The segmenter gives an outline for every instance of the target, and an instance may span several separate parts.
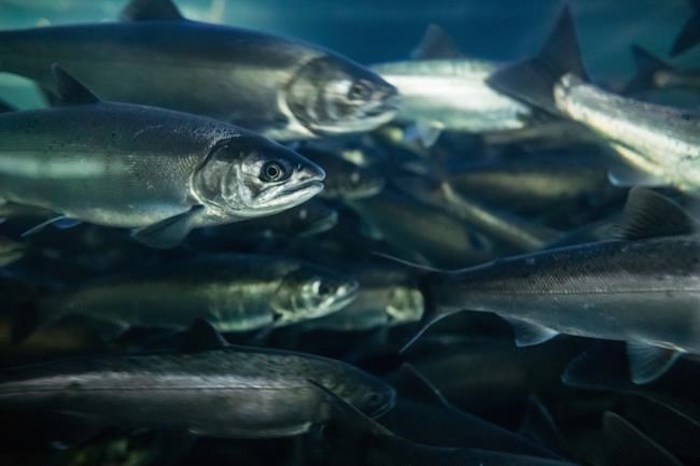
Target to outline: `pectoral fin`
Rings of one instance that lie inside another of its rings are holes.
[[[645,384],[653,382],[659,378],[674,364],[681,354],[680,352],[643,343],[627,342],[627,353],[632,381],[637,384]]]
[[[147,246],[162,249],[168,249],[178,246],[187,237],[199,215],[203,212],[205,206],[197,205],[186,212],[163,220],[155,224],[135,231],[131,234],[136,240]]]
[[[197,352],[223,348],[229,345],[221,334],[208,322],[199,318],[194,320],[187,333],[180,349],[183,352]]]
[[[531,346],[543,343],[557,336],[558,332],[542,325],[522,320],[509,317],[503,318],[512,325],[514,333],[516,346],[521,347]]]
[[[32,235],[41,231],[47,227],[47,226],[52,225],[59,229],[68,229],[76,226],[82,223],[78,220],[72,219],[66,216],[61,215],[61,216],[54,217],[39,224],[22,233],[21,237],[23,238]]]

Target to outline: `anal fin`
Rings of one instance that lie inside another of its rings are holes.
[[[143,244],[154,248],[167,249],[178,246],[187,236],[191,230],[198,216],[206,207],[198,205],[183,213],[163,220],[155,224],[135,231],[132,235],[135,239]]]
[[[527,321],[510,317],[504,317],[505,320],[510,323],[513,328],[516,346],[521,347],[533,346],[547,341],[557,336],[558,332],[545,326]]]
[[[645,384],[653,382],[662,376],[676,361],[682,353],[681,352],[650,345],[645,343],[627,342],[627,353],[632,381],[637,384]]]

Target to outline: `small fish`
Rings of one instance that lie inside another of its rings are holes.
[[[489,82],[494,88],[556,115],[563,115],[586,126],[598,134],[630,166],[625,170],[612,170],[609,177],[613,183],[622,186],[645,185],[649,186],[670,185],[683,191],[700,195],[700,113],[638,101],[615,94],[588,82],[581,59],[571,10],[567,7],[563,11],[547,41],[536,57],[500,70],[489,77]]]
[[[689,0],[690,5],[693,10],[692,16],[687,20],[682,29],[672,44],[671,53],[671,57],[679,55],[690,49],[700,42],[700,0]]]
[[[55,212],[58,216],[46,223],[61,221],[83,221],[100,225],[136,229],[134,237],[149,246],[165,248],[179,244],[192,228],[223,224],[276,213],[304,202],[323,190],[323,170],[295,153],[267,139],[231,125],[202,117],[150,107],[101,101],[89,90],[58,67],[54,67],[61,98],[65,106],[58,108],[0,114],[0,200],[47,209]]]
[[[358,282],[327,269],[296,260],[263,256],[231,255],[218,255],[147,267],[114,276],[87,281],[46,296],[28,309],[18,310],[15,340],[20,341],[33,332],[70,315],[87,316],[105,325],[105,337],[117,336],[133,325],[184,330],[196,319],[203,319],[222,332],[245,331],[284,326],[327,315],[342,309],[357,297]]]
[[[329,151],[310,148],[300,148],[299,153],[321,167],[327,175],[324,181],[324,189],[320,196],[325,199],[334,199],[355,200],[374,196],[382,190],[385,184],[385,178],[378,170],[371,167],[361,166]]]
[[[652,382],[666,372],[683,353],[700,354],[700,235],[695,221],[675,203],[651,191],[636,187],[631,191],[619,235],[622,239],[552,250],[504,259],[456,272],[435,273],[430,291],[436,304],[424,314],[423,331],[439,320],[461,310],[493,312],[512,324],[518,346],[536,345],[563,334],[627,342],[632,381],[641,384]]]
[[[413,56],[414,60],[375,65],[370,68],[398,88],[401,95],[398,119],[415,122],[416,134],[428,148],[433,145],[443,130],[465,131],[474,133],[521,128],[525,125],[532,112],[528,106],[494,90],[486,84],[487,78],[501,66],[489,61],[468,59],[461,56],[443,30],[437,26],[431,24]]]
[[[271,438],[297,435],[307,432],[311,427],[328,421],[331,415],[329,400],[319,386],[330,390],[371,416],[379,415],[393,405],[394,391],[385,384],[360,370],[341,362],[305,354],[274,350],[239,347],[224,347],[220,335],[201,322],[194,326],[183,348],[184,353],[90,357],[61,360],[4,370],[0,384],[0,406],[17,412],[64,413],[67,422],[80,422],[90,425],[95,433],[107,427],[181,432],[189,435],[237,438]]]
[[[372,232],[400,251],[406,258],[430,265],[447,266],[469,263],[477,263],[492,257],[492,249],[490,243],[472,231],[461,220],[430,205],[419,201],[399,191],[386,188],[379,194],[370,198],[353,201],[348,201],[348,205],[357,212]]]
[[[679,70],[670,64],[663,61],[647,50],[636,45],[631,48],[636,70],[636,74],[625,87],[624,92],[627,94],[636,93],[657,89],[686,88],[700,90],[700,70]]]
[[[325,440],[335,446],[339,439],[346,441],[352,439],[353,449],[342,448],[342,444],[329,448],[350,464],[364,464],[374,466],[409,465],[418,466],[450,465],[471,466],[573,466],[574,463],[553,459],[468,448],[458,448],[431,446],[413,442],[395,434],[375,420],[369,417],[342,397],[334,394],[332,390],[319,387],[327,393],[332,403],[334,414],[333,418],[324,432]]]
[[[405,267],[382,265],[377,263],[352,265],[347,263],[337,267],[358,281],[359,285],[359,291],[356,299],[347,306],[339,311],[328,316],[310,321],[303,326],[307,328],[342,331],[356,331],[390,327],[415,322],[421,319],[424,309],[424,297],[412,275]]]
[[[171,0],[131,0],[122,13],[123,21],[0,32],[0,70],[21,75],[36,81],[49,92],[55,89],[50,70],[52,63],[59,62],[72,74],[105,99],[148,105],[212,117],[241,126],[278,140],[305,139],[370,130],[392,119],[396,112],[397,93],[395,88],[364,67],[334,52],[306,43],[255,31],[196,22],[183,17]]]

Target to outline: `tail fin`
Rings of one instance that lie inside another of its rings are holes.
[[[575,28],[573,17],[570,6],[566,5],[561,13],[553,29],[544,45],[535,57],[503,68],[496,72],[488,78],[488,84],[496,90],[553,114],[558,114],[554,98],[554,87],[561,77],[570,73],[581,79],[588,79],[583,65]]]
[[[624,90],[626,94],[646,91],[658,87],[656,83],[656,75],[658,71],[671,70],[671,66],[667,64],[652,54],[647,50],[634,44],[631,49],[636,70],[636,74],[632,80],[627,84]]]
[[[686,22],[672,45],[670,55],[673,57],[677,56],[683,53],[693,47],[700,42],[700,0],[689,0],[694,10],[694,14]]]

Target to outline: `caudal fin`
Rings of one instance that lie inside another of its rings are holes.
[[[687,20],[672,45],[670,55],[673,57],[678,56],[696,45],[700,42],[700,0],[689,0],[694,11],[693,15]]]
[[[656,76],[658,72],[671,70],[672,67],[645,49],[634,44],[631,49],[636,70],[636,73],[632,80],[627,84],[624,90],[625,94],[642,92],[659,87],[656,83]]]
[[[537,55],[524,61],[503,68],[491,75],[487,81],[490,86],[498,91],[536,107],[554,114],[558,114],[554,97],[554,87],[561,77],[568,74],[574,75],[581,79],[588,79],[583,65],[575,28],[573,17],[570,6],[566,5],[560,14],[552,31]]]

